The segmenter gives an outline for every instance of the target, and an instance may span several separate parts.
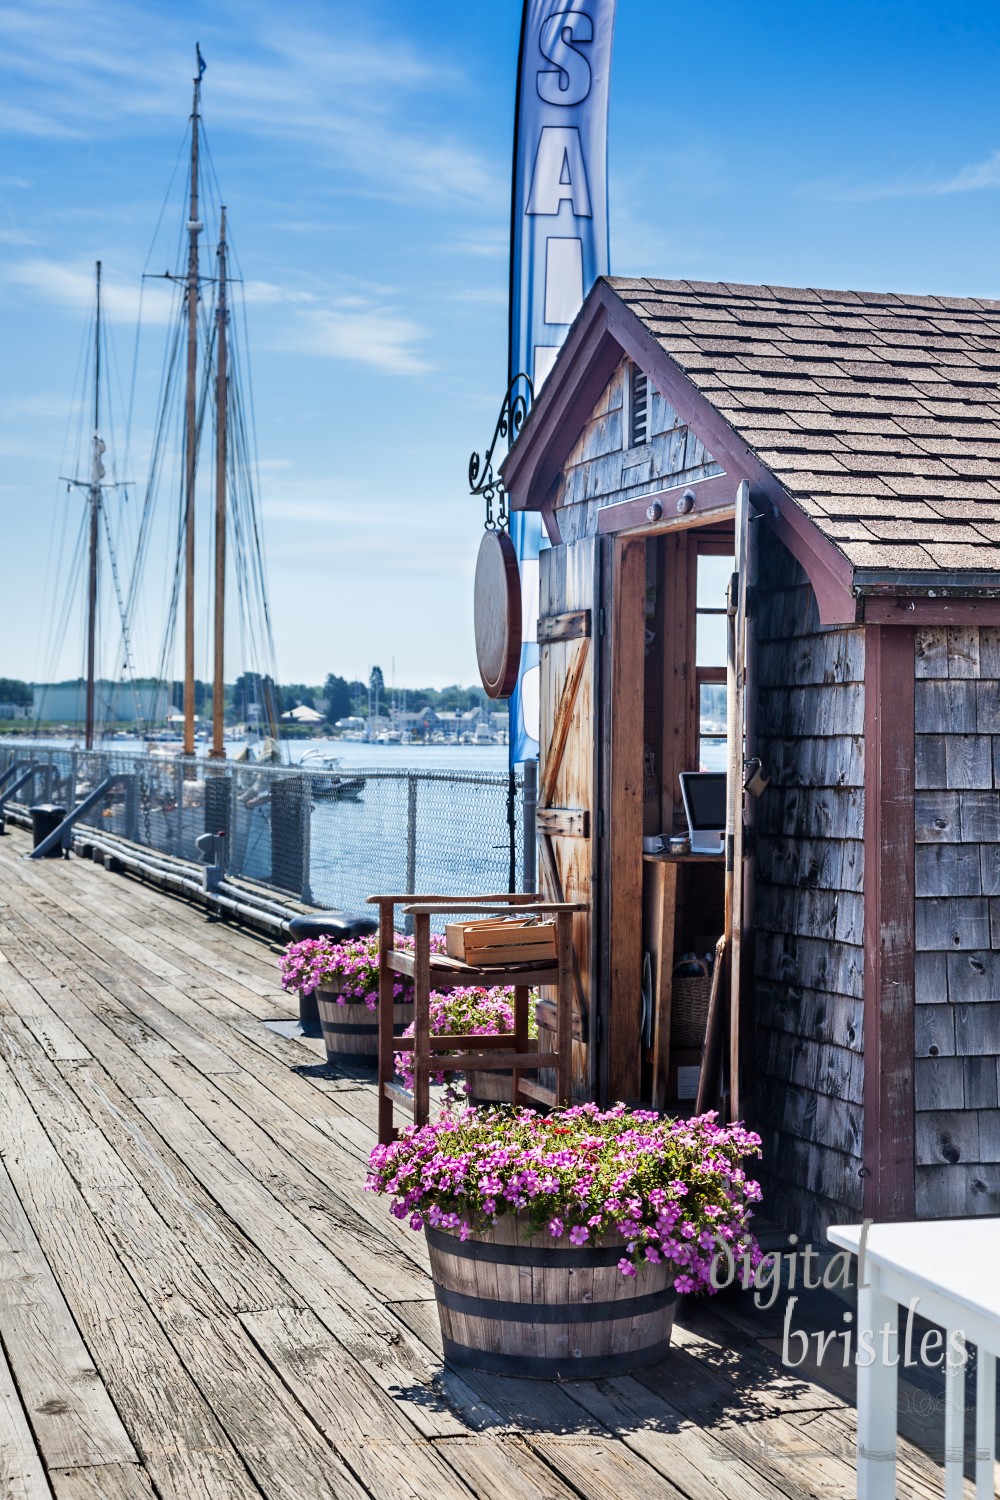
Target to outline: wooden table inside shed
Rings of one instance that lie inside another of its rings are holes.
[[[682,871],[700,867],[713,867],[724,871],[724,855],[664,852],[644,855],[643,902],[643,944],[653,963],[653,1018],[652,1043],[645,1058],[652,1065],[651,1098],[653,1107],[662,1108],[669,1102],[667,1088],[670,1063],[670,1039],[674,960],[679,934],[684,931],[684,890],[680,878]],[[722,908],[718,913],[718,932],[722,930]]]

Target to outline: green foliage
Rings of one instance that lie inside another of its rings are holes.
[[[352,714],[352,697],[351,686],[343,677],[330,673],[326,678],[321,695],[326,701],[326,719],[331,724]]]
[[[30,706],[33,701],[33,694],[32,687],[26,682],[16,679],[0,677],[0,701],[7,703],[12,703],[22,706]]]

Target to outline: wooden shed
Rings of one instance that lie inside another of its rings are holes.
[[[542,554],[538,634],[542,647],[538,852],[542,888],[553,898],[590,900],[590,914],[577,920],[575,1081],[579,1095],[690,1110],[704,1050],[684,1036],[673,966],[685,952],[702,952],[723,927],[723,861],[644,853],[643,838],[685,829],[678,774],[723,764],[738,734],[738,759],[759,758],[767,789],[744,804],[735,835],[733,1005],[728,1099],[764,1137],[767,1211],[790,1229],[816,1236],[830,1221],[998,1213],[1000,1203],[1000,302],[653,280],[602,279],[592,290],[503,468],[513,507],[541,510],[551,547]],[[745,623],[740,654],[745,721],[725,720],[727,584],[740,546]]]

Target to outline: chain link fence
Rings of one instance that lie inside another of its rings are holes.
[[[279,894],[322,907],[360,909],[369,895],[392,892],[471,895],[505,891],[509,883],[510,837],[507,773],[333,767],[321,770],[103,749],[87,752],[22,741],[0,742],[0,809],[7,794],[3,776],[17,766],[5,784],[12,787],[30,765],[35,772],[9,799],[22,810],[42,802],[72,808],[108,778],[116,778],[108,792],[75,826],[79,838],[87,827],[125,839],[156,854],[197,861],[196,840],[204,833],[225,832],[225,874],[257,882]],[[514,788],[515,876],[520,889],[523,864],[523,778],[517,773]]]

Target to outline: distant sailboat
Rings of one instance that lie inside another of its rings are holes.
[[[278,758],[280,707],[262,541],[262,528],[255,482],[256,461],[252,449],[252,424],[240,382],[246,371],[246,355],[239,359],[231,325],[229,255],[226,207],[220,205],[215,277],[203,278],[200,263],[200,240],[206,226],[201,215],[200,157],[202,148],[201,81],[205,65],[198,48],[191,117],[190,165],[186,201],[187,265],[182,273],[164,273],[164,279],[181,286],[180,327],[169,334],[157,433],[166,430],[171,403],[176,391],[180,348],[184,346],[184,387],[182,431],[183,483],[178,529],[178,565],[161,647],[159,677],[166,685],[183,580],[183,755],[194,754],[199,720],[196,710],[196,567],[198,466],[201,432],[208,410],[214,425],[214,518],[212,530],[212,710],[210,756],[226,757],[225,696],[227,573],[230,565],[236,581],[241,644],[254,661],[242,663],[261,687],[261,732],[269,742],[267,758]],[[162,441],[154,448],[147,490],[151,497],[158,487],[165,446]],[[214,286],[209,318],[198,323],[205,285]],[[145,550],[139,545],[136,576],[140,576]]]
[[[159,278],[178,287],[173,325],[169,328],[148,474],[124,591],[105,494],[121,483],[105,481],[102,423],[105,331],[102,322],[102,266],[97,264],[91,389],[92,427],[86,463],[65,483],[84,492],[89,509],[86,552],[87,601],[84,712],[86,749],[95,748],[125,690],[133,693],[135,722],[144,739],[164,747],[174,729],[172,660],[178,616],[183,618],[183,686],[180,701],[183,756],[192,756],[202,735],[196,700],[196,613],[199,451],[206,416],[214,428],[214,515],[210,534],[211,570],[212,704],[210,756],[226,757],[225,696],[227,576],[234,575],[243,678],[251,677],[259,704],[258,724],[268,759],[280,759],[280,706],[256,481],[252,405],[243,392],[249,368],[231,319],[231,279],[226,207],[219,206],[215,275],[203,277],[198,247],[206,226],[201,217],[201,155],[204,144],[200,97],[205,65],[198,48],[191,117],[190,169],[185,191],[186,265]],[[137,690],[132,640],[140,607],[148,619],[151,607],[144,573],[154,537],[163,522],[157,501],[166,466],[179,451],[181,471],[175,530],[176,554],[160,641],[153,689]],[[120,639],[107,705],[101,705],[98,657],[101,615],[100,574],[105,549],[115,587]],[[57,657],[62,639],[54,628],[52,654]],[[212,290],[206,317],[203,302],[206,287]],[[179,434],[172,419],[181,415]]]

